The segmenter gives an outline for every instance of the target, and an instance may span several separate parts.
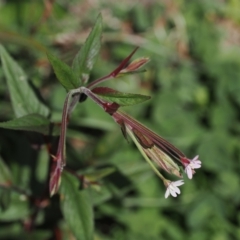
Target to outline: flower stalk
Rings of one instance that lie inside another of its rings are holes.
[[[70,90],[66,98],[63,109],[61,131],[56,156],[53,157],[53,162],[50,177],[50,191],[51,195],[57,192],[60,183],[61,173],[66,164],[65,155],[65,144],[67,124],[71,113],[78,102],[83,102],[88,97],[96,103],[107,113],[111,115],[115,122],[119,124],[125,139],[129,135],[141,153],[144,158],[162,181],[166,187],[165,198],[171,195],[174,197],[181,193],[178,187],[184,184],[183,180],[171,181],[165,178],[160,172],[157,166],[165,171],[182,179],[182,175],[180,166],[184,167],[188,178],[191,179],[195,173],[195,169],[201,168],[201,162],[197,156],[191,160],[184,155],[180,150],[166,140],[149,129],[136,120],[118,109],[122,106],[136,104],[149,99],[151,97],[138,94],[132,94],[122,93],[110,88],[103,87],[93,88],[95,86],[109,79],[118,77],[125,74],[129,74],[139,72],[139,68],[146,64],[149,60],[148,58],[139,58],[126,66],[132,55],[136,52],[138,48],[135,48],[129,56],[122,61],[118,67],[109,74],[92,82],[85,87],[80,87],[73,90]]]
[[[113,102],[112,104],[101,99],[89,89],[82,87],[81,91],[103,108],[105,112],[109,113],[112,117],[121,127],[122,132],[125,138],[127,138],[127,134],[129,135],[145,159],[154,171],[164,183],[167,188],[167,193],[166,191],[165,197],[171,195],[175,197],[181,192],[178,187],[184,183],[183,180],[172,182],[164,178],[164,177],[152,162],[153,161],[161,168],[167,172],[176,176],[182,178],[181,170],[179,165],[185,167],[185,172],[190,180],[195,172],[194,169],[201,168],[201,162],[197,156],[192,160],[188,159],[182,152],[166,140],[155,133],[125,113],[117,109],[121,106]]]

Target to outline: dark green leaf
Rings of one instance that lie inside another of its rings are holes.
[[[4,47],[0,45],[0,52],[3,69],[6,77],[9,90],[11,97],[12,104],[16,117],[21,117],[28,114],[35,113],[42,114],[40,115],[47,116],[49,113],[49,109],[39,101],[34,92],[27,82],[27,78],[24,72],[16,62],[11,57],[4,48]]]
[[[84,44],[81,48],[81,49],[77,54],[73,61],[73,70],[76,75],[78,79],[78,83],[79,87],[82,84],[86,83],[88,81],[90,72],[93,67],[93,66],[96,61],[101,45],[102,24],[102,19],[101,15],[99,15],[96,21],[95,25],[92,30]]]
[[[31,240],[36,240],[51,239],[52,233],[52,231],[48,230],[38,230],[34,229],[33,231],[29,232],[22,232],[21,235],[18,235],[18,239]]]
[[[11,239],[15,240],[15,239],[20,236],[19,235],[22,230],[22,224],[18,222],[16,223],[10,224],[6,226],[3,228],[1,228],[0,233],[0,239]]]
[[[9,224],[2,228],[0,232],[0,239],[10,239],[15,240],[19,239],[30,240],[42,240],[51,239],[52,234],[53,235],[52,231],[49,230],[33,229],[31,231],[27,231],[22,228],[22,224],[20,222],[16,222],[16,223]]]
[[[79,87],[79,83],[70,66],[69,66],[63,62],[55,56],[49,53],[47,55],[50,62],[59,81],[63,86],[66,90],[70,90]]]
[[[92,91],[106,101],[110,102],[114,102],[120,105],[121,106],[128,106],[137,104],[148,100],[152,97],[138,94],[124,93],[123,93],[110,88],[104,87],[97,87],[99,88],[94,88]]]
[[[0,211],[5,211],[10,206],[11,202],[10,203],[11,195],[11,190],[7,188],[9,187],[5,185],[9,185],[5,183],[2,184],[1,182],[0,182],[1,187],[0,188]]]
[[[62,181],[60,189],[61,197],[61,207],[64,217],[68,224],[71,230],[77,239],[82,240],[93,240],[93,213],[90,196],[87,190],[79,191],[79,182],[76,177],[74,177],[68,173],[63,173],[62,177]]]
[[[4,162],[0,156],[0,184],[7,185],[12,182],[12,177],[8,167]]]
[[[58,128],[55,126],[52,130],[51,127],[51,122],[46,118],[41,115],[37,114],[31,114],[18,118],[5,122],[1,122],[0,124],[0,128],[10,129],[17,130],[32,131],[41,133],[47,135],[51,134],[54,135],[58,135],[59,133],[59,128]]]
[[[29,210],[27,198],[25,196],[19,197],[19,193],[12,192],[10,196],[11,199],[8,201],[10,202],[9,206],[5,211],[1,211],[1,208],[0,211],[0,220],[5,221],[13,221],[17,220],[24,219],[28,216],[29,216]]]

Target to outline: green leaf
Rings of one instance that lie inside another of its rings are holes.
[[[12,180],[12,177],[8,167],[4,162],[0,156],[0,184],[2,185],[6,185],[6,186],[10,184],[11,184]]]
[[[2,45],[0,45],[0,54],[3,68],[7,81],[8,86],[10,93],[12,104],[16,117],[21,117],[25,115],[33,113],[37,113],[44,116],[48,116],[49,112],[49,109],[39,101],[34,92],[28,83],[27,78],[24,72],[11,56],[10,56]]]
[[[67,223],[68,223],[69,227],[77,239],[86,240],[93,240],[93,213],[90,196],[87,190],[79,191],[79,180],[75,177],[69,174],[64,172],[62,176],[62,181],[60,189],[61,197],[61,206],[62,212]]]
[[[92,92],[96,94],[106,101],[110,102],[114,102],[120,105],[121,106],[128,106],[137,104],[148,100],[152,97],[138,94],[124,93],[123,93],[107,87],[97,87],[92,90]]]
[[[63,62],[55,56],[49,53],[47,55],[50,62],[59,81],[63,86],[66,90],[70,90],[79,87],[79,83],[70,66]]]
[[[55,128],[51,129],[51,122],[46,118],[41,115],[37,114],[31,114],[18,118],[5,122],[1,122],[0,124],[0,128],[2,128],[16,130],[32,131],[41,133],[47,135],[51,134],[54,135],[58,135],[59,133],[59,128],[55,126],[53,127]]]
[[[90,72],[97,59],[98,54],[100,50],[101,44],[102,24],[102,19],[101,15],[99,15],[93,28],[87,39],[75,57],[73,61],[73,65],[72,68],[78,79],[78,83],[79,87],[82,84],[86,83],[88,81]]]
[[[112,167],[109,167],[102,169],[94,171],[95,172],[89,173],[83,173],[84,177],[88,179],[90,181],[96,181],[101,179],[113,173],[116,169]]]

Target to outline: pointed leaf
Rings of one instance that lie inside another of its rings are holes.
[[[63,62],[55,56],[49,53],[47,55],[50,62],[59,81],[63,86],[66,90],[70,90],[79,87],[79,83],[70,66]]]
[[[109,102],[114,102],[120,105],[121,106],[128,106],[137,104],[148,100],[152,97],[138,94],[124,93],[123,93],[107,87],[97,87],[92,90],[92,92],[96,94],[106,101]]]
[[[0,45],[0,52],[1,60],[5,76],[6,76],[8,86],[10,93],[12,104],[16,117],[21,117],[27,114],[36,113],[40,114],[47,117],[49,113],[49,109],[39,101],[34,92],[28,83],[27,78],[25,74],[18,64],[12,58],[7,52],[4,47]]]
[[[51,122],[46,118],[41,115],[37,114],[31,114],[18,118],[5,122],[1,122],[0,124],[0,128],[10,129],[15,130],[32,131],[41,133],[47,135],[48,135],[51,133],[53,135],[59,135],[59,126],[58,128],[56,127],[53,129],[51,129]]]
[[[62,212],[67,223],[68,223],[69,227],[77,239],[86,240],[93,240],[93,213],[90,196],[87,190],[79,191],[79,180],[75,177],[69,174],[64,172],[62,176],[62,182],[60,190],[61,196],[61,206]]]
[[[87,39],[81,49],[77,54],[73,61],[73,65],[72,68],[78,79],[78,86],[87,82],[88,81],[90,72],[94,65],[96,61],[101,45],[102,24],[102,19],[101,15],[99,15],[93,28]]]

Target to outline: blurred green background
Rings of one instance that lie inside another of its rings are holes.
[[[92,80],[107,74],[137,46],[141,47],[132,59],[143,56],[151,57],[151,62],[146,66],[147,72],[110,81],[104,84],[120,91],[151,95],[152,99],[145,103],[123,109],[178,147],[190,158],[199,155],[202,162],[202,167],[191,180],[187,180],[181,188],[182,192],[178,198],[164,198],[165,188],[160,180],[152,171],[134,145],[126,143],[119,128],[107,114],[90,100],[78,105],[72,116],[68,129],[67,150],[68,167],[83,173],[95,172],[100,169],[115,169],[113,173],[102,179],[93,187],[92,196],[95,218],[95,240],[163,240],[219,240],[240,239],[240,176],[240,123],[240,0],[220,1],[197,0],[193,1],[181,0],[143,1],[85,0],[6,1],[0,0],[0,41],[28,75],[30,83],[40,92],[42,100],[52,111],[51,120],[61,122],[61,112],[66,92],[58,82],[46,57],[46,51],[53,53],[69,64],[86,38],[99,12],[103,15],[104,28],[101,53],[91,75]],[[45,189],[49,160],[46,146],[41,146],[42,136],[37,134],[0,129],[0,162],[4,162],[13,178],[15,185],[12,189],[0,188],[0,239],[74,239],[59,209],[59,197],[55,196],[36,210],[37,204],[25,196],[41,197]],[[0,66],[0,121],[6,121],[14,118],[5,78]],[[30,219],[34,219],[34,228],[31,232],[26,231]]]

